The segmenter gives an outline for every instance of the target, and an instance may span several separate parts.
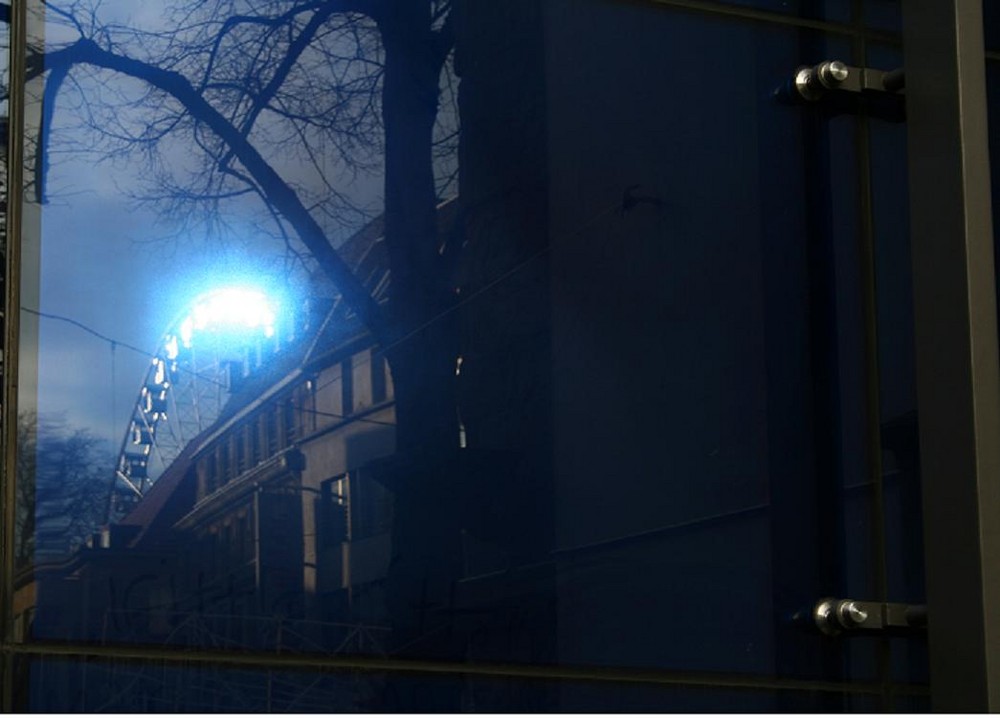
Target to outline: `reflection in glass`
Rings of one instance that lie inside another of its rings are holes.
[[[142,662],[123,660],[87,662],[48,657],[21,661],[17,667],[19,711],[149,713],[217,712],[270,713],[392,712],[399,709],[398,699],[418,683],[438,692],[454,691],[460,679],[450,676],[341,670],[325,672],[282,668],[279,663],[266,667],[241,667],[209,665],[176,666],[156,661]],[[724,708],[734,713],[771,711],[775,705],[775,690],[749,689],[607,681],[593,682],[491,677],[483,676],[469,680],[459,709],[468,712],[492,712],[502,706],[510,712],[568,712],[661,713],[664,706],[691,713],[709,712]],[[862,713],[875,713],[880,707],[879,697],[871,691],[847,691],[838,697],[846,710]],[[899,685],[894,704],[900,711],[927,712],[930,705],[925,691],[911,693]],[[815,689],[790,690],[783,703],[790,710],[809,710],[820,699]]]
[[[34,7],[23,305],[18,535],[22,570],[15,599],[18,639],[249,653],[704,671],[842,681],[875,659],[872,641],[846,652],[794,618],[816,600],[845,591],[844,517],[868,512],[871,497],[845,493],[869,447],[837,405],[863,407],[864,381],[829,357],[857,357],[863,328],[830,300],[861,292],[846,251],[858,223],[827,225],[833,186],[854,191],[857,167],[829,156],[853,150],[853,121],[775,102],[773,91],[797,65],[831,56],[828,40],[790,25],[751,23],[730,12],[688,13],[657,5],[589,0],[512,0],[502,3],[398,0],[131,3],[120,0],[87,10],[77,4]],[[468,708],[482,683],[414,680],[394,682],[394,710]],[[493,708],[573,705],[572,691],[536,687],[489,703]],[[835,689],[792,700],[768,694],[765,708],[836,709],[850,702]],[[57,662],[38,668],[32,680],[46,686],[69,668]],[[827,460],[848,439],[857,444],[850,463]],[[724,96],[703,80],[732,77]]]
[[[983,22],[985,34],[985,46],[987,51],[995,51],[1000,49],[1000,11],[995,4],[988,0],[984,0],[983,5]]]

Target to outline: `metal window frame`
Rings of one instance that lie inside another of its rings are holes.
[[[6,251],[4,258],[4,298],[2,402],[2,430],[3,464],[0,468],[0,589],[0,641],[7,645],[13,638],[13,602],[16,494],[14,477],[17,463],[17,411],[18,339],[20,328],[20,247],[22,216],[24,120],[27,10],[25,0],[10,1],[7,166]],[[13,707],[14,656],[3,650],[0,654],[0,711],[11,712]]]
[[[975,712],[1000,710],[1000,381],[988,145],[982,0],[939,0],[935,2],[907,2],[904,7],[904,35],[918,404],[924,514],[932,704],[936,711]]]

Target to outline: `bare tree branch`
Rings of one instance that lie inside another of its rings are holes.
[[[194,119],[206,125],[225,143],[259,186],[267,199],[293,226],[303,243],[339,289],[345,300],[375,336],[388,337],[388,327],[380,307],[331,246],[324,231],[310,214],[297,195],[239,130],[206,101],[181,74],[107,51],[88,39],[82,39],[48,58],[47,64],[54,72],[58,67],[68,68],[75,64],[90,64],[142,80],[166,93],[181,103]]]
[[[56,103],[56,97],[69,72],[69,66],[60,66],[52,70],[47,79],[43,96],[42,114],[39,131],[39,138],[35,156],[35,190],[36,200],[40,205],[45,202],[46,179],[49,165],[47,148],[51,134],[52,121]]]

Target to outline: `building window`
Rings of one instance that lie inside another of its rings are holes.
[[[316,396],[317,391],[315,379],[311,379],[306,381],[301,390],[301,400],[299,403],[300,420],[303,427],[303,436],[306,432],[306,428],[310,431],[314,431],[317,429]]]
[[[372,479],[366,471],[354,470],[348,476],[350,504],[351,539],[355,541],[391,531],[393,503],[391,493],[380,483]]]
[[[321,482],[317,528],[319,548],[328,548],[333,547],[349,539],[349,512],[346,475]]]
[[[245,427],[241,427],[235,431],[231,439],[235,443],[235,447],[237,471],[237,475],[243,473],[248,467],[248,460],[245,436]]]
[[[278,414],[277,405],[271,404],[263,411],[266,448],[268,457],[273,456],[278,453],[280,440],[279,439]]]
[[[342,396],[342,412],[345,417],[351,415],[354,411],[354,385],[353,378],[352,357],[347,357],[341,364]]]
[[[230,462],[228,441],[221,441],[216,447],[217,475],[209,481],[213,491],[220,486],[226,483],[230,477]]]
[[[250,452],[252,465],[256,467],[264,458],[261,437],[261,432],[262,416],[256,415],[249,424]]]
[[[371,354],[371,375],[372,397],[373,404],[379,404],[387,401],[386,362],[382,353],[373,350]]]
[[[240,518],[242,542],[241,551],[241,558],[244,563],[250,562],[255,558],[254,545],[253,524],[249,510],[243,512]]]
[[[282,421],[284,432],[285,446],[289,446],[293,444],[298,434],[295,413],[294,399],[290,396],[283,401],[282,406]]]
[[[220,480],[220,475],[217,468],[218,460],[217,449],[200,462],[199,469],[199,474],[201,481],[201,485],[202,495],[206,495],[215,491]]]

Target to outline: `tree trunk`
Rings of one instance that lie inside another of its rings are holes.
[[[455,323],[448,312],[455,297],[440,254],[432,154],[432,136],[438,109],[439,82],[442,60],[437,36],[430,31],[430,13],[428,0],[393,0],[392,9],[380,25],[385,51],[383,114],[385,129],[385,238],[390,258],[391,276],[389,318],[391,336],[386,338],[395,382],[399,417],[397,442],[401,452],[413,454],[457,445],[457,427],[454,396],[454,368],[458,345]]]
[[[392,275],[389,312],[392,335],[385,343],[394,381],[397,418],[397,448],[394,487],[393,557],[387,582],[388,602],[397,645],[412,644],[412,656],[454,657],[447,623],[453,584],[461,575],[461,502],[457,488],[458,425],[456,407],[455,365],[458,348],[456,322],[449,310],[455,298],[440,255],[432,156],[432,135],[438,108],[438,90],[442,59],[438,40],[430,28],[429,3],[425,0],[396,0],[380,25],[385,51],[383,106],[386,142],[385,234]],[[417,682],[399,709],[455,710],[453,691],[436,692]]]

